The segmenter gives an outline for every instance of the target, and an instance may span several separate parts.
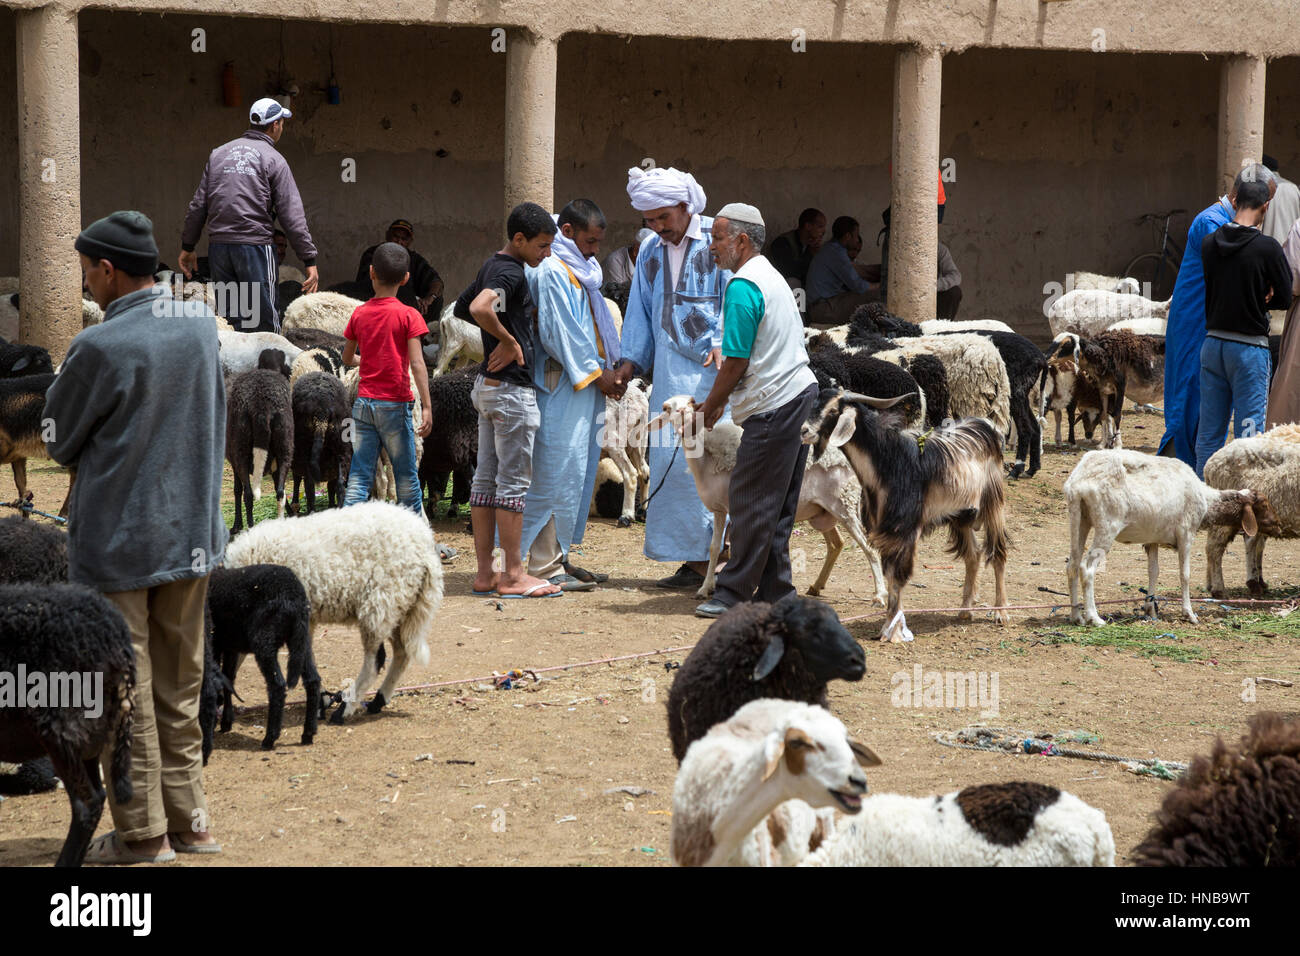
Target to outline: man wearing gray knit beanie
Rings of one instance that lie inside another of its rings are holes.
[[[220,504],[226,410],[215,317],[202,302],[173,302],[169,287],[152,281],[158,254],[151,221],[139,211],[121,211],[92,223],[75,240],[86,286],[104,312],[104,321],[77,334],[47,395],[42,418],[54,423],[46,444],[52,459],[77,470],[70,496],[68,548],[69,580],[98,590],[121,611],[132,637],[137,669],[131,761],[132,800],[123,805],[107,794],[116,829],[93,840],[86,854],[86,863],[168,862],[179,852],[212,853],[221,849],[208,832],[198,711],[204,656],[204,607],[210,570],[223,558],[227,535]]]

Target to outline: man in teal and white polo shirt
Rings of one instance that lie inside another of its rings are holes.
[[[761,253],[766,231],[758,208],[736,202],[723,207],[715,217],[710,252],[719,269],[733,272],[723,295],[722,365],[709,395],[699,410],[708,429],[718,422],[729,400],[732,419],[745,429],[728,490],[731,531],[730,560],[718,575],[715,596],[695,609],[698,617],[717,617],[736,604],[752,600],[774,602],[794,593],[788,547],[809,447],[801,443],[800,430],[817,396],[817,387],[803,343],[803,322],[788,282]]]

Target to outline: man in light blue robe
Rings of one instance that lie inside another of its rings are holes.
[[[524,271],[537,309],[538,348],[530,360],[541,422],[534,444],[533,473],[523,515],[521,550],[528,563],[528,573],[567,590],[590,590],[604,578],[569,563],[570,547],[582,542],[600,456],[599,436],[604,417],[606,395],[620,397],[625,387],[617,385],[612,367],[618,358],[619,338],[601,293],[602,271],[597,256],[606,225],[605,217],[594,202],[580,198],[567,204],[556,219],[558,228],[550,257]]]
[[[1238,173],[1228,194],[1196,216],[1189,228],[1185,247],[1170,305],[1165,336],[1166,347],[1164,389],[1164,411],[1166,428],[1159,446],[1159,454],[1178,458],[1195,469],[1200,405],[1201,350],[1206,338],[1206,287],[1201,252],[1202,240],[1234,218],[1237,188],[1247,177],[1270,182],[1270,197],[1276,188],[1276,180],[1266,167],[1257,164],[1246,166]]]
[[[731,273],[717,268],[710,254],[712,219],[701,215],[707,196],[691,175],[672,168],[629,169],[628,198],[656,234],[643,242],[638,254],[622,332],[622,361],[618,368],[618,381],[624,384],[637,374],[652,373],[651,414],[673,395],[692,395],[701,404],[707,397],[721,363],[721,296]],[[652,498],[648,506],[644,553],[654,561],[682,563],[675,574],[658,582],[663,587],[696,589],[703,583],[712,535],[712,515],[701,503],[683,451],[673,452],[681,439],[673,429],[664,428],[650,433],[649,461]]]

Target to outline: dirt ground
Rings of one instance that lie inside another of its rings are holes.
[[[675,650],[634,660],[544,673],[511,690],[496,690],[484,679],[400,696],[379,716],[358,715],[345,727],[323,725],[313,746],[299,745],[303,691],[291,691],[284,732],[275,751],[261,751],[261,713],[245,713],[218,743],[205,775],[213,825],[226,850],[218,857],[181,857],[177,865],[386,864],[668,865],[674,761],[668,748],[664,704],[673,674],[665,668],[688,653]],[[882,623],[864,558],[850,543],[822,595],[841,614],[867,651],[867,674],[859,684],[834,683],[829,696],[835,713],[885,760],[869,777],[873,792],[940,793],[978,783],[1024,778],[1056,785],[1103,809],[1113,829],[1120,861],[1125,863],[1171,784],[1096,761],[969,751],[941,746],[930,735],[978,723],[1050,733],[1087,732],[1109,753],[1185,761],[1222,734],[1235,739],[1256,710],[1300,711],[1300,687],[1260,684],[1251,695],[1250,677],[1296,680],[1300,672],[1300,621],[1261,611],[1204,610],[1200,626],[1189,626],[1175,606],[1160,623],[1140,623],[1126,606],[1110,607],[1122,623],[1102,629],[1073,628],[1060,611],[1018,611],[1006,628],[920,609],[959,604],[961,572],[937,535],[925,541],[905,603],[916,642],[894,646],[874,641]],[[431,639],[432,664],[407,673],[404,685],[483,677],[512,669],[551,667],[693,644],[709,624],[692,616],[694,594],[655,589],[654,579],[672,571],[641,556],[641,526],[620,530],[610,521],[592,520],[578,564],[612,575],[603,589],[556,599],[496,602],[469,596],[473,546],[462,519],[437,521],[436,534],[461,552],[445,569],[445,600]],[[1040,474],[1008,485],[1013,544],[1007,586],[1013,604],[1066,600],[1041,590],[1064,591],[1068,530],[1060,490],[1080,451],[1057,452],[1049,443]],[[0,803],[0,865],[49,864],[66,834],[70,810],[63,792]],[[918,666],[925,671],[975,671],[998,677],[998,714],[981,717],[980,708],[893,706],[891,694]],[[359,641],[352,627],[327,626],[316,634],[316,657],[326,688],[336,689],[360,667]],[[1098,584],[1098,599],[1130,596],[1147,581],[1143,548],[1117,545]],[[791,544],[801,592],[815,577],[825,552],[819,533],[798,526]],[[1297,543],[1273,542],[1265,564],[1275,595],[1292,593]],[[55,511],[66,485],[49,463],[31,463],[38,504]],[[1159,416],[1132,415],[1124,421],[1127,445],[1149,449],[1162,430]],[[265,701],[265,689],[252,662],[247,662],[236,685],[248,706]],[[1241,540],[1231,547],[1224,572],[1235,596],[1245,595]],[[1177,588],[1176,562],[1165,552],[1160,584],[1167,595]],[[1203,594],[1204,551],[1193,562],[1194,594]],[[992,602],[991,572],[981,577],[982,595]],[[645,788],[636,797],[618,787]]]

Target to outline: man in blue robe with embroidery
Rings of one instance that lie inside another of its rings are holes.
[[[582,542],[600,455],[599,434],[604,421],[605,396],[621,397],[626,387],[617,383],[613,369],[619,358],[619,337],[601,292],[602,270],[597,257],[607,222],[602,212],[593,201],[581,198],[568,203],[556,218],[558,229],[548,258],[524,271],[531,295],[537,306],[538,349],[530,361],[541,423],[534,442],[533,473],[524,509],[521,542],[522,557],[527,557],[528,573],[568,591],[589,590],[608,577],[591,573],[568,562],[571,545]]]
[[[1269,182],[1270,199],[1276,189],[1276,178],[1263,164],[1250,164],[1241,169],[1228,193],[1196,216],[1189,228],[1185,250],[1179,269],[1167,319],[1164,394],[1165,432],[1159,444],[1159,454],[1178,458],[1195,469],[1197,461],[1196,451],[1200,404],[1201,351],[1206,338],[1206,287],[1201,252],[1203,239],[1234,218],[1237,189],[1244,180]]]
[[[630,169],[627,190],[631,204],[656,234],[644,241],[638,254],[622,332],[622,360],[617,369],[618,382],[625,385],[635,374],[653,373],[653,404],[684,393],[703,403],[721,365],[721,296],[731,273],[717,267],[710,254],[712,219],[702,215],[707,196],[692,175],[673,168]],[[657,582],[661,587],[698,589],[704,582],[712,533],[712,515],[701,503],[683,453],[672,454],[680,438],[671,428],[653,433],[669,440],[652,442],[648,456],[653,497],[648,506],[644,553],[654,561],[682,563],[676,573]]]

